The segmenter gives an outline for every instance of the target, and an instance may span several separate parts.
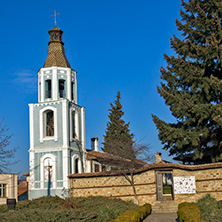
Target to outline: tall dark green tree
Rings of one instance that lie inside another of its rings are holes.
[[[169,107],[172,114],[177,120],[173,123],[167,123],[153,114],[153,120],[159,132],[159,138],[164,145],[163,149],[168,150],[171,155],[183,155],[189,153],[193,153],[194,159],[210,156],[212,162],[222,160],[222,88],[222,0],[189,0],[185,2],[182,0],[181,20],[176,20],[177,29],[182,32],[181,39],[174,35],[171,41],[171,46],[177,55],[173,56],[163,55],[167,63],[167,68],[161,67],[161,86],[158,86],[158,92],[163,98]]]
[[[116,98],[116,100],[114,100],[114,103],[110,103],[111,107],[109,110],[110,111],[108,116],[109,120],[107,124],[107,128],[105,132],[103,146],[103,151],[118,156],[129,159],[135,158],[133,147],[134,140],[133,142],[134,134],[130,132],[129,127],[129,123],[125,123],[125,121],[121,117],[125,114],[122,110],[122,106],[120,102],[120,92],[118,92]]]

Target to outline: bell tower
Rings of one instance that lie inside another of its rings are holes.
[[[38,71],[38,103],[29,104],[30,132],[30,147],[29,151],[30,161],[30,183],[29,198],[31,199],[49,195],[55,195],[62,196],[64,191],[68,194],[68,180],[67,176],[72,173],[78,173],[85,172],[85,158],[86,154],[85,143],[85,108],[77,105],[77,72],[71,68],[70,64],[65,54],[64,45],[62,39],[63,31],[56,26],[48,31],[50,39],[48,46],[48,55],[43,67]]]

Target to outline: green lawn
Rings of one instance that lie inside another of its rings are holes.
[[[115,219],[119,214],[129,209],[135,209],[139,207],[132,202],[126,202],[119,199],[103,197],[72,198],[68,198],[64,200],[58,197],[43,197],[30,201],[28,200],[17,203],[16,210],[12,212],[7,212],[7,205],[0,205],[0,221],[10,221],[14,222],[19,221],[41,222],[56,221],[67,222],[65,221],[85,222],[89,222],[93,221],[100,222],[105,222],[111,219]]]

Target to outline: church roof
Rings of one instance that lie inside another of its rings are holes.
[[[70,64],[65,54],[64,44],[62,41],[62,37],[63,31],[56,26],[50,30],[49,31],[50,40],[48,44],[49,46],[48,51],[48,55],[43,67],[45,68],[54,66],[61,67],[71,68]]]

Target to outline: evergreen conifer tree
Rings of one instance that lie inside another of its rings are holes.
[[[118,92],[116,98],[116,100],[114,100],[114,104],[110,103],[111,107],[110,112],[108,116],[109,117],[109,121],[107,124],[107,128],[105,132],[103,146],[103,151],[111,154],[119,156],[124,158],[131,159],[135,158],[134,152],[133,149],[133,145],[134,141],[133,140],[134,134],[130,133],[129,127],[129,123],[125,123],[125,121],[121,117],[125,114],[122,110],[122,106],[120,102],[120,92]]]
[[[222,4],[221,0],[190,0],[186,1],[182,0],[182,4],[183,10],[180,11],[181,21],[176,20],[177,29],[182,32],[181,40],[174,35],[171,41],[171,46],[177,55],[173,56],[164,55],[167,65],[166,69],[161,66],[161,86],[157,87],[158,93],[164,98],[166,105],[168,105],[172,114],[176,119],[175,123],[167,123],[153,114],[153,120],[159,132],[159,138],[164,145],[163,149],[168,150],[171,155],[181,155],[182,158],[184,154],[194,153],[194,159],[210,156],[212,161],[218,161],[222,159],[222,87]]]

